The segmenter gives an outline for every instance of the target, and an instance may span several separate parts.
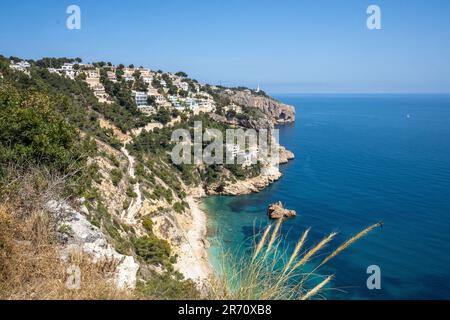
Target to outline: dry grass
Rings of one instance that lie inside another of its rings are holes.
[[[55,177],[38,170],[19,174],[19,176],[8,178],[8,185],[0,184],[0,299],[66,299],[70,300],[91,299],[121,299],[144,298],[135,293],[117,290],[111,280],[115,265],[115,261],[102,261],[94,264],[88,255],[80,253],[70,254],[67,260],[61,260],[61,247],[57,240],[58,218],[46,211],[46,203],[51,200],[61,198],[60,192],[64,184],[64,178]],[[303,233],[290,255],[286,256],[280,232],[283,221],[279,220],[275,225],[269,225],[263,232],[250,255],[234,260],[231,254],[224,254],[222,261],[222,274],[213,280],[209,294],[205,298],[225,300],[305,300],[319,297],[323,291],[332,281],[334,275],[322,276],[317,274],[320,268],[381,224],[372,225],[340,245],[315,265],[315,261],[336,236],[333,232],[314,245],[307,246],[310,229]],[[68,289],[67,282],[69,278],[68,268],[73,265],[79,268],[81,276],[81,287],[77,290]],[[182,294],[190,290],[185,288],[181,290],[174,284],[173,292]],[[146,293],[145,298],[153,297],[154,289],[150,286]]]
[[[285,254],[285,248],[281,248],[282,240],[280,236],[280,228],[282,221],[276,223],[274,228],[270,225],[266,228],[258,242],[254,244],[254,249],[250,259],[244,256],[234,261],[231,254],[224,254],[221,273],[212,285],[211,298],[221,300],[306,300],[318,297],[324,289],[333,279],[334,275],[322,276],[316,274],[320,268],[354,243],[382,224],[379,223],[372,225],[348,240],[334,250],[320,263],[314,266],[313,260],[319,256],[335,237],[337,233],[332,233],[308,249],[304,251],[310,230],[304,232],[289,256]]]
[[[117,290],[110,280],[114,265],[109,260],[94,264],[89,257],[84,254],[70,254],[66,262],[61,259],[61,248],[56,240],[57,236],[55,218],[44,209],[44,203],[52,196],[57,196],[60,180],[47,176],[41,172],[34,171],[22,174],[15,179],[10,179],[11,183],[7,186],[3,185],[1,192],[0,209],[0,299],[32,299],[36,300],[53,299],[121,299],[129,298],[129,293]],[[66,284],[70,275],[67,269],[73,264],[81,270],[81,286],[79,290],[70,290]]]

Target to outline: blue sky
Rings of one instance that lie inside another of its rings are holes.
[[[45,56],[80,56],[86,61],[104,60],[116,63],[135,64],[168,71],[185,71],[192,77],[204,82],[255,87],[259,83],[263,89],[271,93],[349,93],[406,92],[417,93],[450,92],[450,1],[397,0],[393,1],[367,0],[280,0],[130,0],[126,1],[80,0],[49,0],[31,1],[16,0],[0,2],[0,54],[36,59]],[[382,12],[382,30],[368,30],[366,26],[366,9],[371,4],[379,5]],[[72,4],[80,6],[82,14],[81,30],[68,30],[65,25],[67,17],[66,8]]]

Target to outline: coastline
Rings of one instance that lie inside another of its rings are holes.
[[[183,274],[186,279],[190,279],[197,283],[201,288],[207,285],[215,271],[209,253],[210,244],[207,238],[207,230],[208,226],[207,221],[207,213],[201,209],[199,201],[206,196],[211,196],[216,195],[212,192],[206,195],[204,190],[199,187],[190,190],[190,194],[185,198],[189,206],[190,218],[188,223],[178,223],[184,226],[184,235],[187,241],[181,244],[178,250],[178,260],[175,266],[177,270]],[[272,175],[263,175],[233,184],[226,188],[226,195],[235,196],[257,193],[279,180],[282,176],[280,171],[270,173]],[[279,163],[284,164],[296,158],[295,155],[280,145],[280,155]]]
[[[185,230],[185,237],[187,241],[180,246],[178,253],[178,260],[175,268],[184,275],[186,279],[190,279],[197,283],[200,286],[205,285],[210,279],[213,273],[213,269],[208,256],[208,250],[209,244],[206,238],[207,230],[207,215],[200,207],[198,202],[201,197],[188,196],[185,201],[189,204],[191,219],[190,223]]]

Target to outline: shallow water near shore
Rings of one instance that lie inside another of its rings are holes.
[[[204,200],[203,205],[208,215],[209,240],[212,244],[209,255],[214,268],[219,269],[221,248],[235,253],[243,244],[251,246],[251,241],[244,241],[269,222],[266,213],[269,204],[281,200],[288,208],[297,210],[298,217],[283,224],[283,234],[286,238],[286,244],[292,247],[306,228],[311,227],[310,246],[332,230],[340,233],[328,249],[334,248],[346,239],[371,224],[383,221],[384,227],[373,232],[331,261],[322,270],[322,274],[336,274],[332,289],[324,292],[327,299],[450,299],[450,95],[287,95],[277,97],[280,101],[296,106],[297,123],[280,127],[280,143],[295,153],[297,159],[282,167],[283,178],[258,194],[235,197],[211,197]],[[381,290],[367,290],[367,268],[370,264],[381,267]]]

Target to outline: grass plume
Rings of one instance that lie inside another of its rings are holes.
[[[373,225],[365,229],[345,242],[334,251],[322,261],[318,267],[322,266],[335,257],[340,253],[346,249],[361,238],[365,236],[373,230],[382,226],[381,222]]]
[[[317,295],[333,278],[333,276],[328,276],[327,278],[320,283],[315,287],[308,291],[305,295],[300,298],[300,300],[307,300]]]
[[[319,264],[314,268],[314,258],[328,246],[336,236],[336,233],[331,233],[309,249],[302,252],[310,233],[310,229],[305,230],[293,249],[292,253],[286,256],[287,248],[282,248],[283,240],[280,235],[282,220],[265,228],[259,241],[255,243],[251,254],[224,254],[225,259],[222,263],[222,273],[214,280],[209,298],[221,300],[305,300],[312,299],[322,292],[334,279],[334,275],[328,275],[325,279],[314,272],[324,265],[351,245],[365,236],[370,232],[382,224],[377,224],[365,229],[339,246]],[[304,270],[307,266],[312,272]],[[238,257],[233,259],[233,255]],[[259,254],[264,251],[263,255]]]

